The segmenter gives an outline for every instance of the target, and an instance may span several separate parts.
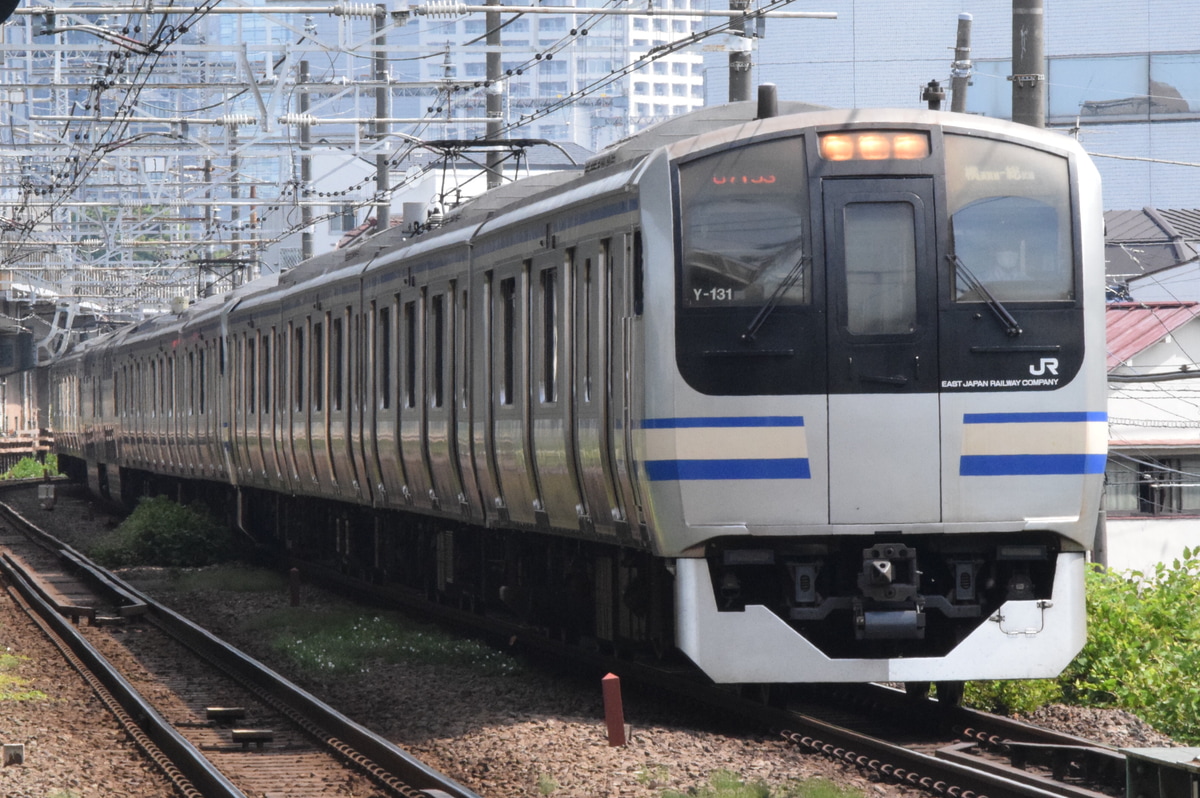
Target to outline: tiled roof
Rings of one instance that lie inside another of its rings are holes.
[[[1109,279],[1122,282],[1134,277],[1155,272],[1193,259],[1198,254],[1195,242],[1200,241],[1200,210],[1160,210],[1148,207],[1141,210],[1105,211],[1106,245],[1106,273]]]
[[[1165,336],[1200,314],[1200,302],[1123,302],[1107,304],[1106,311],[1107,368],[1111,370],[1159,341]]]

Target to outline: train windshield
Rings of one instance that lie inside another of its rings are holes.
[[[954,297],[960,302],[1012,302],[1073,300],[1075,296],[1073,249],[1067,160],[1059,156],[995,140],[949,135],[945,139],[948,199],[954,254],[963,267],[955,273]]]
[[[811,292],[811,265],[807,243],[808,205],[804,146],[800,137],[755,144],[690,161],[680,167],[682,258],[681,300],[684,307],[808,304]]]

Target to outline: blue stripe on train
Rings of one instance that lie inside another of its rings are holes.
[[[640,424],[642,429],[726,428],[777,427],[804,427],[804,420],[802,416],[753,416],[751,417],[691,417],[644,419]]]
[[[962,455],[960,461],[960,476],[1061,475],[1102,474],[1105,470],[1106,456],[1102,454],[1011,454],[1007,455]]]
[[[662,460],[648,461],[644,464],[650,481],[721,480],[784,479],[807,479],[811,477],[808,458],[790,458],[786,459],[748,459]]]

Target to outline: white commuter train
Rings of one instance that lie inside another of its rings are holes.
[[[84,343],[53,366],[53,428],[62,464],[116,502],[167,489],[228,507],[233,523],[307,561],[486,611],[515,612],[532,624],[615,648],[679,649],[717,683],[932,682],[1051,676],[1066,665],[1085,642],[1084,565],[1095,536],[1106,449],[1102,208],[1098,174],[1079,145],[1064,135],[979,117],[920,110],[831,110],[784,103],[785,113],[758,118],[754,103],[735,103],[674,118],[597,155],[583,171],[518,180],[459,208],[439,228],[412,237],[394,229],[191,307]]]

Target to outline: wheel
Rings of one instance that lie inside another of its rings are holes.
[[[954,681],[950,682],[936,682],[936,688],[937,700],[941,703],[952,706],[961,706],[963,699],[965,683],[960,681]]]
[[[923,701],[929,698],[931,690],[931,682],[904,682],[904,689],[907,696],[914,701]]]

